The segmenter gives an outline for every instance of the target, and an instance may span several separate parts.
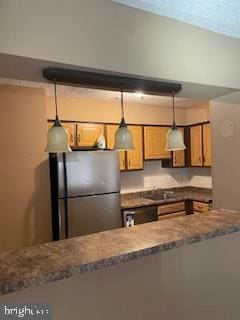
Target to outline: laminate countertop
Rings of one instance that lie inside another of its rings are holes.
[[[0,254],[0,293],[1,295],[67,278],[75,275],[93,271],[111,266],[152,254],[161,252],[235,232],[240,231],[240,213],[231,211],[221,210],[213,210],[206,213],[202,213],[168,219],[139,225],[129,228],[125,228],[102,232],[94,234],[25,248],[20,250],[7,252]]]
[[[154,205],[158,205],[188,200],[198,201],[207,203],[212,202],[212,189],[193,187],[180,187],[178,188],[164,189],[154,190],[139,192],[124,194],[121,195],[121,205],[122,209],[127,209],[141,207]],[[167,199],[157,200],[148,199],[149,196],[160,194],[166,192],[172,192]]]

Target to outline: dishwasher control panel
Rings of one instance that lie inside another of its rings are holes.
[[[131,227],[138,224],[146,223],[154,221],[158,221],[157,207],[155,206],[147,206],[149,207],[145,207],[130,209],[124,209],[123,212],[123,216],[124,226],[127,227]]]

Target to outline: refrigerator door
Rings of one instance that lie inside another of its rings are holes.
[[[71,197],[91,195],[118,192],[120,191],[120,178],[119,159],[117,151],[75,151],[67,154],[66,155],[67,190],[67,197]],[[58,158],[59,192],[59,198],[64,197],[64,175],[63,156],[59,154]]]
[[[121,211],[120,198],[120,193],[113,193],[111,194],[107,194],[95,196],[82,197],[76,198],[67,198],[68,214],[68,238],[73,237],[100,232],[105,230],[109,230],[123,227],[123,223]],[[61,217],[60,218],[61,223],[60,226],[60,237],[61,239],[65,238],[65,227],[66,223],[65,218],[64,203],[64,199],[60,199],[59,204]]]

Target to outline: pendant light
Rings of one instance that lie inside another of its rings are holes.
[[[54,79],[54,92],[55,100],[56,116],[55,121],[53,125],[48,131],[47,141],[47,145],[45,151],[45,152],[52,153],[65,153],[70,152],[72,151],[69,145],[68,140],[67,132],[66,131],[62,125],[60,121],[58,116],[57,95],[56,88],[57,84],[56,83],[56,79]]]
[[[168,131],[167,136],[167,137],[166,151],[171,151],[182,150],[186,149],[186,145],[185,147],[183,136],[181,131],[177,128],[175,120],[175,94],[174,91],[172,96],[173,98],[173,123],[172,128]]]
[[[115,141],[114,150],[119,150],[117,151],[124,150],[134,150],[133,139],[131,131],[128,129],[124,118],[123,99],[123,94],[122,85],[121,88],[121,122],[119,127],[115,134]]]

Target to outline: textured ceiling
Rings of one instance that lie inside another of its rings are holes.
[[[75,98],[90,99],[106,101],[114,101],[119,100],[120,104],[120,92],[114,91],[101,90],[85,88],[60,85],[57,85],[57,92],[58,96],[68,97]],[[124,93],[124,98],[125,102],[138,103],[157,106],[170,107],[172,106],[172,98],[165,96],[148,95],[137,93]],[[4,78],[0,78],[0,84],[7,84],[25,86],[44,88],[48,96],[53,96],[54,92],[53,84],[27,81],[8,79]],[[197,99],[192,99],[180,98],[176,97],[176,107],[185,108],[201,107],[205,107],[209,104],[207,100]]]
[[[188,23],[216,32],[230,36],[240,38],[240,0],[113,0],[113,1],[131,6],[140,9]]]

